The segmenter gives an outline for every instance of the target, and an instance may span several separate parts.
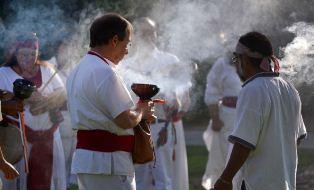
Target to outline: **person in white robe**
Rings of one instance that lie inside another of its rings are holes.
[[[14,50],[12,55],[6,64],[0,68],[0,88],[13,93],[13,82],[17,79],[23,78],[31,81],[35,84],[37,89],[29,99],[25,100],[25,109],[24,113],[25,117],[26,135],[28,143],[29,151],[28,159],[29,173],[25,173],[24,163],[24,159],[19,162],[16,166],[21,175],[13,181],[3,180],[4,189],[9,190],[19,189],[23,190],[30,189],[34,190],[39,189],[62,190],[66,190],[64,157],[61,139],[58,127],[62,118],[59,113],[55,113],[54,108],[61,107],[65,100],[65,93],[62,81],[57,75],[50,81],[55,71],[45,62],[38,61],[38,40],[35,33],[25,33],[18,35],[12,45]],[[10,122],[14,123],[18,122],[15,118],[7,117]]]
[[[159,94],[155,97],[165,99],[166,103],[163,105],[156,104],[156,115],[158,119],[151,126],[152,139],[155,147],[156,160],[150,163],[144,164],[139,164],[135,167],[137,190],[147,190],[151,189],[158,190],[189,189],[186,149],[183,128],[181,118],[186,111],[189,105],[189,98],[187,92],[190,86],[190,82],[186,76],[182,73],[186,72],[184,67],[178,58],[174,55],[170,53],[162,51],[156,47],[157,34],[156,31],[156,23],[149,18],[143,17],[133,22],[136,30],[133,51],[130,56],[119,69],[125,72],[124,78],[130,87],[132,83],[149,83],[157,85],[160,89]]]
[[[205,189],[209,189],[213,187],[214,183],[220,176],[225,166],[228,159],[228,152],[229,148],[232,144],[228,142],[228,137],[231,133],[235,125],[236,105],[237,97],[241,89],[242,83],[237,73],[235,65],[233,64],[230,56],[219,57],[213,65],[207,77],[207,81],[205,95],[205,102],[209,109],[211,119],[208,127],[204,133],[204,140],[209,152],[208,160],[202,181],[202,185]],[[239,184],[233,186],[235,190],[240,189]],[[239,183],[238,181],[233,183]]]
[[[189,188],[188,164],[187,159],[187,155],[183,123],[182,119],[188,110],[191,102],[189,93],[190,85],[186,85],[182,86],[176,88],[176,97],[179,105],[176,112],[172,117],[172,123],[174,126],[174,144],[173,161],[172,182],[172,186],[174,190],[180,189],[181,190],[188,190]]]
[[[72,185],[77,185],[76,175],[71,174],[71,166],[73,154],[76,146],[76,131],[72,127],[70,115],[66,103],[60,110],[64,119],[60,124],[60,132],[64,151],[65,161],[66,172],[67,188],[68,188]],[[54,65],[54,67],[58,74],[64,84],[66,84],[67,78],[72,70],[72,66],[71,62],[73,57],[71,54],[71,40],[68,35],[65,35],[59,43],[57,50],[56,55],[49,60],[48,62]]]

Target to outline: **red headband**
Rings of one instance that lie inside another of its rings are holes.
[[[279,61],[274,55],[268,56],[266,56],[266,57],[261,54],[257,52],[252,52],[249,48],[242,44],[243,43],[238,42],[235,53],[242,54],[244,54],[248,56],[249,57],[255,58],[262,59],[262,61],[259,67],[265,71],[270,71],[271,69],[269,64],[269,60],[270,60],[272,64],[273,62],[273,66],[274,72],[278,73],[280,68]]]

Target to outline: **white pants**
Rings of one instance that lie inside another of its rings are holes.
[[[174,123],[176,132],[176,144],[174,145],[175,155],[175,159],[173,165],[172,180],[172,184],[173,190],[188,190],[189,188],[188,171],[187,156],[185,139],[182,121],[180,120]]]
[[[228,137],[231,133],[235,124],[235,109],[229,108],[222,106],[220,110],[219,117],[223,121],[224,125],[220,132],[216,132],[212,131],[211,126],[211,121],[204,135],[208,139],[204,139],[208,149],[209,149],[209,155],[205,173],[202,180],[202,186],[206,189],[212,189],[215,183],[222,173],[229,159],[230,155],[233,145],[228,141]],[[241,173],[236,175],[236,176],[233,180],[233,190],[239,190],[241,183],[242,179]]]
[[[136,185],[134,176],[124,176],[114,175],[94,174],[83,174],[79,173],[81,174],[77,174],[78,184],[79,190],[136,190]]]
[[[173,149],[172,127],[169,123],[168,130],[168,137],[167,142],[163,146],[157,147],[157,140],[159,136],[158,134],[165,125],[165,123],[159,123],[157,124],[153,124],[151,127],[152,138],[154,143],[156,160],[146,164],[136,165],[135,170],[136,182],[137,190],[172,190],[172,180],[171,180],[173,161],[172,159]]]

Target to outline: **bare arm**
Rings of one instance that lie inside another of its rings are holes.
[[[121,128],[126,129],[132,128],[139,124],[142,119],[145,119],[149,121],[150,122],[155,119],[154,112],[154,103],[151,101],[147,101],[145,102],[139,102],[136,106],[135,108],[128,110],[125,111],[120,114],[113,120],[115,124]]]
[[[126,129],[132,128],[134,127],[141,121],[143,114],[141,111],[142,110],[126,110],[120,114],[114,119],[114,123],[121,128]]]
[[[224,124],[223,123],[220,119],[219,114],[219,108],[218,104],[210,104],[209,106],[209,110],[210,116],[212,120],[212,129],[215,131],[220,131]]]
[[[51,109],[58,108],[62,107],[64,104],[66,100],[66,93],[64,89],[63,88],[59,88],[52,93],[47,96],[48,97],[43,96],[39,93],[38,92],[34,92],[34,96],[36,96],[37,97],[32,97],[28,100],[27,101],[30,105],[30,110],[33,115],[37,115],[45,112]]]
[[[234,177],[239,170],[247,159],[250,153],[251,149],[248,148],[244,146],[237,142],[235,142],[234,145],[230,158],[226,167],[222,174],[215,184],[214,189],[217,190],[225,190],[229,189],[232,190],[232,181]]]

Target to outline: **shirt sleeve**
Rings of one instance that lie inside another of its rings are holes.
[[[219,101],[222,97],[221,93],[222,89],[221,90],[222,82],[222,74],[223,66],[222,59],[220,59],[216,61],[208,74],[204,100],[207,105],[214,104],[218,103]]]
[[[263,121],[263,114],[265,114],[265,107],[267,107],[267,102],[266,104],[265,98],[257,89],[250,87],[252,88],[243,89],[240,93],[239,98],[236,109],[236,125],[233,132],[229,137],[229,141],[233,143],[237,142],[248,148],[254,150],[258,142],[260,133],[262,129]]]
[[[112,118],[116,118],[119,114],[131,108],[134,104],[131,97],[129,92],[125,86],[121,78],[115,73],[111,73],[98,87],[96,93],[97,93],[98,101],[102,108],[103,108],[107,111],[108,111]]]
[[[300,122],[298,128],[298,140],[301,140],[305,138],[307,134],[306,128],[305,125],[303,121],[303,118],[301,114],[300,116]]]

